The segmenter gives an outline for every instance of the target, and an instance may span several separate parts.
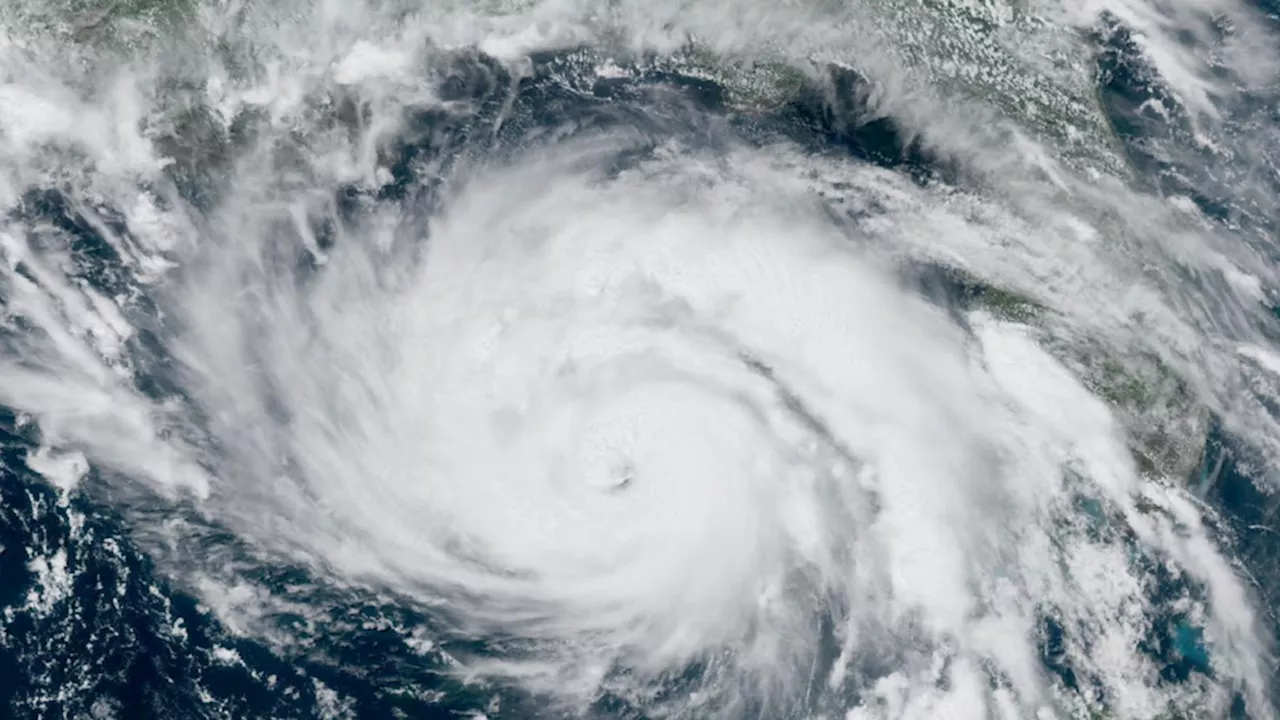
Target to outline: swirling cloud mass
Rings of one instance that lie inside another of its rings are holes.
[[[1075,8],[868,3],[843,9],[727,1],[699,5],[524,3],[502,8],[322,2],[196,4],[170,19],[178,46],[115,17],[110,42],[37,27],[38,4],[4,10],[0,128],[4,325],[0,399],[39,427],[43,449],[31,466],[55,478],[79,452],[99,472],[85,492],[121,512],[168,579],[215,607],[226,626],[288,654],[299,647],[267,608],[289,592],[255,585],[256,601],[226,601],[256,564],[304,567],[315,585],[372,592],[427,613],[442,671],[471,686],[518,689],[555,716],[940,718],[1275,717],[1266,611],[1213,512],[1187,484],[1212,419],[1256,452],[1263,486],[1276,441],[1270,318],[1272,197],[1245,152],[1275,131],[1245,117],[1276,66],[1266,14],[1237,4],[1110,2]],[[1148,141],[1167,175],[1185,171],[1189,190],[1149,182],[1147,161],[1118,146],[1088,78],[1089,43],[1103,35],[1137,54],[1153,83],[1132,122],[1165,114],[1168,132]],[[1177,652],[1204,657],[1189,675],[1169,677],[1149,638],[1174,626],[1198,639]],[[1234,178],[1230,214],[1211,215],[1212,178]],[[41,47],[72,55],[60,68]],[[925,44],[952,31],[965,42]]]

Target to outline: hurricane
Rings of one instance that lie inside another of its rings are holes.
[[[1280,8],[1261,0],[470,0],[11,0],[0,8],[0,668],[0,705],[14,718],[667,718],[903,720],[1277,718],[1280,446]]]

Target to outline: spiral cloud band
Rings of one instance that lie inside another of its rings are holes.
[[[213,267],[198,285],[186,355],[201,358],[205,404],[230,428],[254,428],[231,446],[257,489],[227,488],[224,513],[246,533],[351,577],[438,602],[470,633],[521,638],[511,657],[475,659],[468,672],[515,677],[580,709],[604,690],[649,703],[681,668],[698,667],[694,692],[666,700],[671,713],[788,712],[823,687],[854,688],[872,698],[857,717],[1019,717],[1053,705],[1050,688],[1036,667],[1038,625],[1049,611],[1083,631],[1080,662],[1094,666],[1136,712],[1159,705],[1142,690],[1146,661],[1136,652],[1146,582],[1123,546],[1093,536],[1068,514],[1085,497],[1131,528],[1142,551],[1173,559],[1243,607],[1242,590],[1200,530],[1185,538],[1173,529],[1196,512],[1141,482],[1107,408],[1037,344],[1027,328],[975,313],[967,331],[906,287],[757,149],[714,156],[663,151],[617,173],[601,173],[622,137],[524,157],[511,166],[478,171],[449,198],[419,261],[387,268],[375,241],[344,244],[325,257],[323,275],[301,290],[259,266],[246,286],[243,257]],[[1250,616],[1224,611],[1212,621],[1215,642],[1251,657]],[[1144,502],[1167,505],[1168,518],[1136,511]],[[207,302],[233,292],[252,298],[246,305]],[[860,688],[877,664],[898,669]]]

